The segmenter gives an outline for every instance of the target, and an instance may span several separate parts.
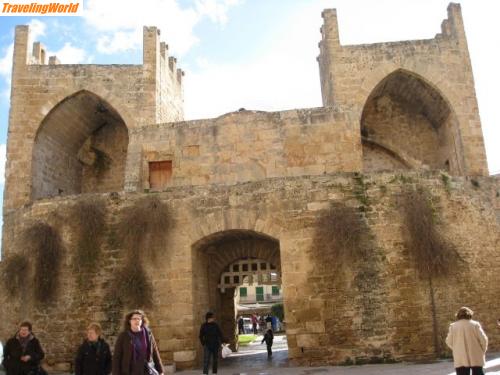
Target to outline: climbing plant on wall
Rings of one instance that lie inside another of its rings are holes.
[[[157,260],[160,255],[165,253],[168,238],[173,222],[168,206],[155,196],[147,196],[138,200],[131,206],[126,208],[121,212],[115,235],[123,252],[122,262],[123,266],[116,271],[113,278],[109,284],[109,289],[106,297],[108,306],[108,316],[110,320],[115,320],[120,317],[119,311],[125,307],[151,307],[153,303],[153,287],[145,269],[145,261],[153,262]]]
[[[80,200],[72,209],[72,221],[74,225],[74,229],[76,240],[76,250],[73,259],[73,266],[78,279],[78,284],[81,288],[85,286],[83,279],[83,274],[94,273],[97,269],[101,253],[102,240],[106,227],[105,214],[106,216],[105,204],[101,201],[86,201]]]
[[[372,240],[369,229],[360,211],[353,207],[349,207],[343,204],[337,203],[332,205],[329,209],[324,211],[317,221],[315,240],[317,246],[328,250],[330,256],[334,259],[338,266],[362,259],[370,252],[373,247]]]
[[[161,201],[158,197],[151,195],[138,200],[131,206],[124,209],[119,222],[116,236],[120,239],[121,247],[131,254],[127,256],[138,257],[142,260],[145,258],[154,261],[161,252],[165,250],[168,237],[172,224],[172,219],[167,205]]]
[[[55,300],[59,287],[59,279],[64,251],[63,243],[58,230],[46,223],[42,222],[36,222],[27,229],[23,234],[23,238],[28,248],[30,253],[34,254],[34,297],[36,302],[44,304]]]
[[[434,347],[436,355],[440,354],[442,350],[439,340],[439,336],[436,309],[435,293],[433,281],[436,279],[449,277],[453,271],[457,268],[458,263],[463,262],[455,246],[452,242],[445,238],[438,224],[438,218],[432,203],[432,198],[428,192],[422,189],[415,189],[410,187],[403,193],[402,200],[403,218],[407,233],[406,232],[405,244],[415,267],[420,278],[426,281],[429,287],[429,294],[433,324],[433,333]]]
[[[28,284],[30,279],[30,264],[27,257],[23,254],[13,254],[4,260],[2,272],[2,281],[5,289],[10,297],[17,297]]]

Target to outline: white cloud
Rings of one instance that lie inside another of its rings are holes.
[[[2,91],[0,95],[6,98],[10,98],[11,84],[12,63],[13,55],[14,44],[12,43],[3,51],[5,51],[4,55],[0,59],[0,77],[3,78],[6,87]],[[35,19],[28,23],[30,30],[30,40],[28,41],[28,45],[31,45],[33,41],[36,41],[40,36],[45,35],[46,24],[41,21]]]
[[[6,48],[5,53],[0,59],[0,75],[5,83],[5,87],[1,90],[0,96],[6,99],[10,99],[11,76],[12,70],[12,66],[13,50],[14,44],[12,43]]]
[[[40,20],[34,19],[29,22],[30,34],[30,40],[28,45],[30,45],[35,41],[37,41],[40,36],[44,36],[46,33],[45,34],[46,28],[46,24]]]
[[[0,75],[6,78],[6,77],[10,76],[12,68],[13,47],[13,43],[12,43],[5,49],[5,53],[0,59]]]
[[[185,116],[190,119],[216,117],[239,109],[275,111],[297,108],[304,108],[321,106],[321,95],[317,62],[320,18],[319,7],[309,11],[308,16],[302,12],[286,20],[286,25],[268,38],[273,41],[260,55],[244,64],[214,63],[205,57],[197,59],[197,69],[187,70],[185,78]]]
[[[56,56],[62,64],[76,64],[83,63],[86,59],[86,53],[84,49],[75,47],[70,43],[66,42],[62,48],[55,52],[49,51],[47,53],[48,56]]]
[[[228,21],[227,15],[229,8],[238,4],[242,2],[235,0],[198,0],[196,3],[196,9],[198,14],[206,16],[212,21],[216,23],[224,24]]]
[[[6,144],[0,144],[0,185],[2,185],[2,187],[5,183],[5,173],[6,153]]]
[[[236,0],[198,0],[193,7],[181,8],[178,0],[150,0],[139,3],[135,0],[88,0],[86,3],[85,20],[92,27],[103,34],[98,40],[98,50],[102,53],[113,53],[135,49],[140,49],[142,44],[142,27],[146,25],[159,27],[162,32],[162,39],[168,42],[173,52],[181,55],[187,52],[198,40],[194,35],[193,30],[196,24],[205,17],[215,22],[223,25],[227,20],[227,13],[231,7],[240,3]]]
[[[134,30],[132,31],[119,31],[111,35],[104,35],[98,39],[96,48],[98,52],[105,54],[111,54],[116,53],[122,51],[134,50],[138,48],[142,45],[142,32],[139,32],[139,30]]]

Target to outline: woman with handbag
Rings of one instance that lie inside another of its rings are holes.
[[[80,347],[79,347],[75,361],[75,375],[106,375],[110,374],[112,361],[111,352],[108,344],[101,336],[101,326],[96,323],[91,323],[87,328],[87,337]]]
[[[20,324],[19,329],[15,336],[8,340],[4,348],[4,352],[3,365],[5,368],[7,375],[35,375],[47,373],[41,368],[40,364],[45,355],[39,341],[32,332],[32,323],[25,321]]]
[[[119,335],[115,344],[113,358],[112,375],[163,375],[163,368],[156,343],[152,333],[148,326],[148,322],[147,318],[142,310],[135,310],[130,312],[125,316],[124,329]]]

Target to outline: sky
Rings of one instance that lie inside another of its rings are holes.
[[[441,21],[447,17],[448,0],[174,0],[85,0],[83,16],[77,17],[0,17],[0,193],[3,192],[5,152],[10,94],[10,82],[14,27],[20,24],[30,24],[33,40],[41,41],[47,48],[48,55],[57,55],[61,63],[138,64],[142,63],[142,26],[147,25],[160,27],[163,42],[169,43],[170,53],[178,57],[178,64],[186,73],[184,79],[185,119],[212,118],[241,108],[270,111],[322,106],[317,60],[320,29],[322,24],[321,11],[326,8],[337,8],[341,44],[355,44],[433,38],[440,30]],[[500,86],[500,75],[498,71],[500,52],[500,0],[462,0],[457,2],[461,4],[471,58],[490,174],[500,173],[500,113],[497,102],[497,90]]]

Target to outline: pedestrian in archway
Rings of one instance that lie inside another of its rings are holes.
[[[142,310],[135,310],[130,312],[125,316],[124,329],[119,335],[115,344],[113,361],[112,362],[112,375],[163,375],[163,368],[154,336],[148,326],[149,321]]]
[[[270,314],[268,314],[265,319],[266,325],[266,329],[272,329],[272,318]]]
[[[200,328],[199,338],[204,350],[203,361],[203,374],[208,374],[209,372],[210,362],[212,362],[212,373],[217,375],[218,363],[218,359],[221,346],[224,341],[220,328],[215,321],[215,314],[212,312],[207,312],[205,316],[205,323],[202,324]]]
[[[273,341],[274,337],[272,329],[268,329],[265,334],[261,342],[261,344],[265,342],[266,344],[267,351],[268,355],[268,359],[272,357],[272,349]]]
[[[461,307],[456,314],[456,322],[452,323],[449,328],[449,332],[446,339],[446,344],[453,350],[454,365],[457,375],[470,375],[472,370],[472,375],[484,375],[483,368],[485,364],[485,354],[487,349],[488,339],[483,330],[479,322],[472,320],[473,312],[469,307]]]
[[[238,321],[238,330],[239,334],[245,334],[244,325],[244,321],[242,316],[239,316]]]
[[[102,330],[100,325],[96,323],[92,323],[87,327],[86,338],[79,348],[75,360],[75,375],[107,375],[111,373],[112,358],[110,348],[108,344],[101,336]]]
[[[251,317],[253,332],[256,335],[258,333],[257,330],[257,326],[258,320],[256,315],[254,314],[252,314]]]
[[[6,375],[26,375],[31,374],[36,375],[47,374],[40,366],[41,362],[45,355],[39,341],[34,335],[32,331],[32,324],[27,321],[21,323],[17,332],[14,336],[7,341],[4,350],[2,363],[6,371]]]

